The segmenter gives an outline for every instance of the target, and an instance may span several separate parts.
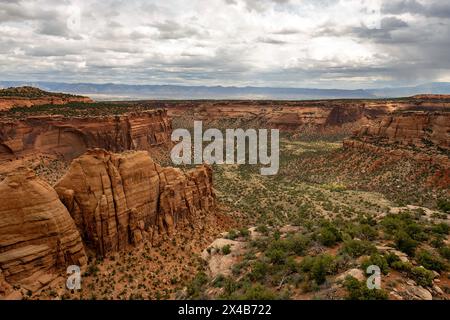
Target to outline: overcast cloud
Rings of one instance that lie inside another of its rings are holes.
[[[116,0],[106,1],[86,0],[10,1],[0,0],[0,80],[87,82],[104,83],[214,85],[341,88],[361,88],[410,85],[434,81],[450,81],[450,2],[446,0],[162,0]]]

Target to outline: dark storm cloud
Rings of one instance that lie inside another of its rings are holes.
[[[383,13],[392,14],[402,14],[407,13],[421,15],[429,17],[450,18],[450,2],[445,0],[432,0],[428,1],[420,2],[416,0],[394,0],[392,1],[387,1],[383,3],[382,10]]]

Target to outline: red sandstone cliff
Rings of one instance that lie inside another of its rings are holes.
[[[35,116],[20,120],[12,119],[0,119],[0,163],[7,161],[29,156],[35,157],[40,154],[54,155],[70,160],[82,154],[89,148],[99,147],[116,152],[128,150],[151,150],[156,147],[170,145],[171,121],[164,110],[153,110],[136,113],[96,117]]]
[[[425,113],[423,112],[409,112],[386,116],[374,122],[370,125],[363,127],[354,133],[353,137],[344,141],[344,148],[351,150],[365,150],[377,154],[386,154],[400,159],[403,157],[413,158],[419,161],[433,163],[440,165],[447,168],[450,167],[449,153],[450,149],[450,113],[438,112]]]
[[[171,103],[167,102],[159,105],[168,109],[168,115],[174,118],[183,118],[207,121],[224,120],[238,121],[245,124],[255,122],[262,126],[289,131],[304,132],[305,127],[321,131],[348,131],[369,123],[373,120],[397,111],[419,110],[428,111],[450,109],[450,97],[439,97],[442,99],[426,96],[417,96],[419,97],[391,100],[332,100],[308,101],[191,101]]]

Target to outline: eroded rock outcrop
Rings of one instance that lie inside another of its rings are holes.
[[[211,168],[203,166],[186,173],[174,168],[162,168],[151,159],[147,152],[131,152],[116,154],[100,149],[94,149],[74,160],[65,176],[56,184],[55,188],[74,219],[85,240],[101,255],[122,249],[131,244],[137,244],[155,232],[166,232],[171,233],[180,220],[193,219],[198,211],[208,211],[216,204],[212,185]]]
[[[69,161],[82,154],[89,148],[103,148],[115,152],[121,152],[127,150],[145,150],[149,151],[157,147],[170,145],[171,122],[165,110],[151,110],[137,113],[132,112],[120,115],[102,116],[69,117],[61,116],[34,116],[19,120],[11,119],[4,119],[0,121],[0,163],[26,157],[35,157],[40,154],[59,156]]]
[[[56,272],[60,268],[70,265],[84,266],[87,261],[84,249],[80,235],[67,209],[60,201],[58,195],[50,185],[36,177],[33,171],[22,168],[16,172],[12,173],[0,183],[0,268],[1,272],[0,279],[0,287],[4,287],[6,283],[15,284],[24,282],[33,276]]]

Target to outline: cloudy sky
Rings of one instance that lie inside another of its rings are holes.
[[[340,88],[360,88],[409,85],[435,81],[450,81],[450,1],[446,0],[146,0],[85,0],[28,0],[20,1],[0,0],[0,80],[87,82],[104,83],[215,85]]]

